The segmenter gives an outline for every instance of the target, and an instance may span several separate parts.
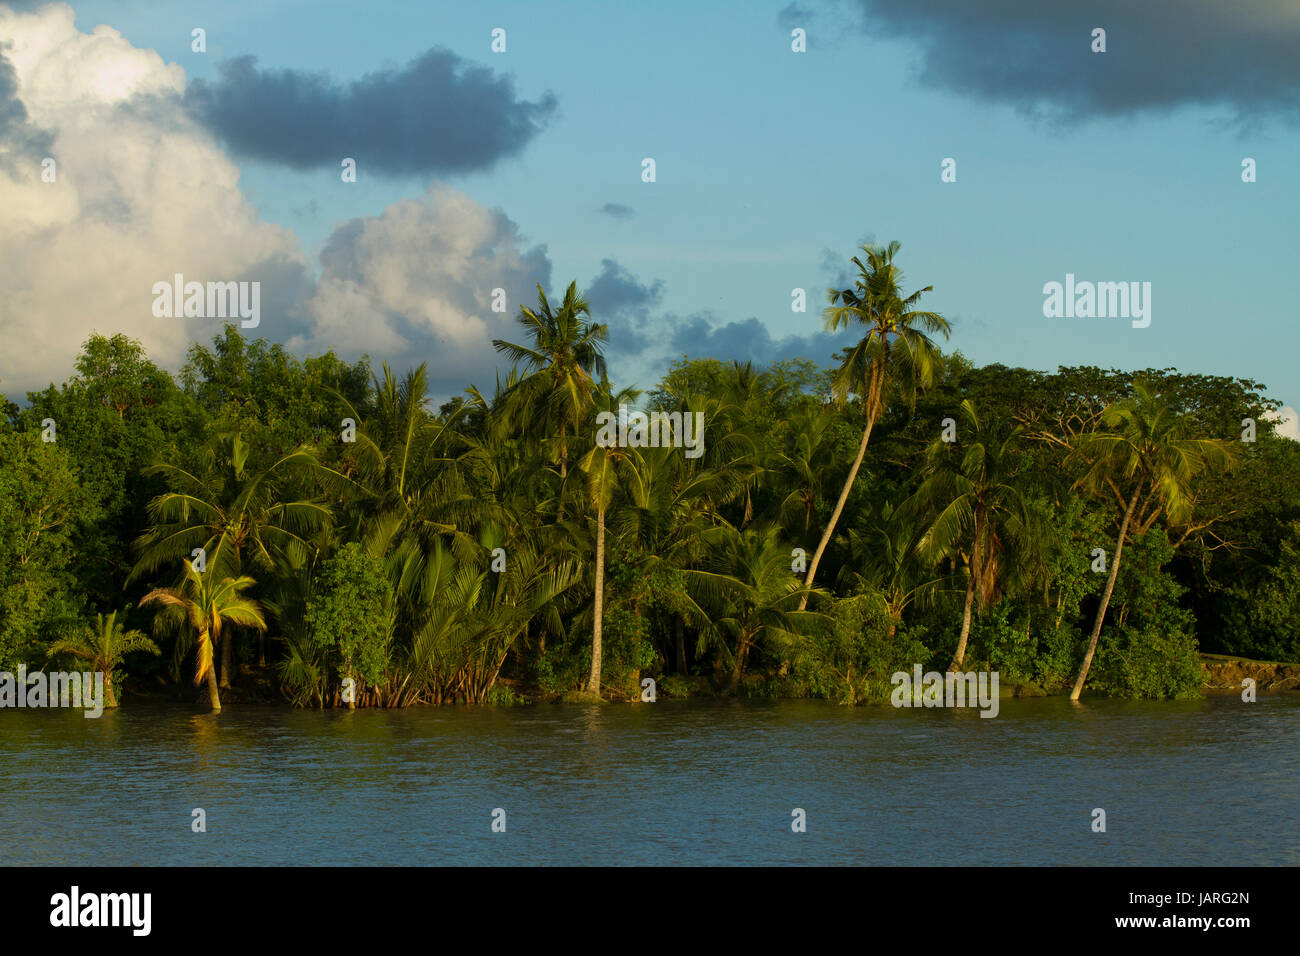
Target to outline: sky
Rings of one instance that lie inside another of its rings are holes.
[[[178,369],[190,341],[210,341],[222,319],[154,315],[155,281],[259,281],[261,334],[305,355],[331,350],[404,368],[427,360],[434,393],[446,398],[473,384],[489,390],[502,363],[490,340],[519,338],[517,310],[576,281],[611,334],[607,352],[615,382],[649,389],[680,354],[762,362],[803,355],[825,365],[850,336],[822,330],[827,286],[844,282],[860,244],[898,240],[906,290],[932,286],[922,304],[953,321],[952,347],[976,361],[1051,370],[1061,365],[1164,369],[1252,378],[1289,407],[1300,403],[1294,276],[1300,196],[1300,0],[1096,0],[1085,5],[1021,0],[800,0],[785,2],[536,3],[230,2],[219,5],[141,0],[0,4],[0,388],[13,399],[67,377],[89,333],[129,333],[165,368]],[[1045,284],[1075,281],[1150,283],[1149,325],[1137,328],[1127,317],[1045,317]],[[792,290],[806,289],[807,311],[792,311]],[[356,160],[356,182],[343,182],[342,159]],[[493,289],[505,290],[506,312],[493,312]],[[45,158],[55,159],[56,181],[42,180]],[[643,181],[644,159],[654,159],[654,182]]]

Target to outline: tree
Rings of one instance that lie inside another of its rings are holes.
[[[315,644],[335,656],[340,677],[375,686],[383,681],[389,660],[389,642],[394,626],[393,590],[381,560],[366,553],[358,542],[349,542],[321,565],[311,601],[306,606],[305,621]],[[355,692],[348,701],[349,709],[355,709]]]
[[[522,380],[515,390],[516,410],[523,415],[540,406],[545,409],[548,423],[558,424],[560,478],[566,478],[568,456],[567,437],[571,427],[575,430],[589,408],[597,377],[602,381],[607,377],[603,348],[608,339],[608,326],[582,319],[590,314],[588,303],[578,292],[576,282],[570,282],[559,310],[553,310],[542,288],[538,286],[539,307],[536,311],[522,306],[517,320],[532,341],[530,347],[493,339],[494,348],[534,374]]]
[[[83,622],[84,590],[79,579],[84,572],[78,561],[81,543],[98,514],[85,489],[70,454],[56,442],[44,442],[39,431],[0,430],[0,670],[11,671],[26,660],[38,658],[47,641]]]
[[[799,609],[804,611],[822,557],[830,542],[864,458],[873,429],[895,393],[911,401],[918,389],[929,387],[942,360],[936,345],[925,333],[949,334],[950,324],[940,314],[915,309],[922,295],[933,290],[931,285],[905,296],[901,289],[903,274],[893,261],[900,246],[896,240],[885,247],[863,246],[866,263],[856,256],[851,259],[859,274],[853,289],[829,290],[830,305],[824,313],[829,332],[858,325],[867,327],[867,334],[846,354],[832,385],[833,396],[841,407],[855,393],[860,400],[866,421],[861,441],[836,504],[809,565]]]
[[[966,398],[958,408],[962,423],[957,431],[969,438],[959,444],[936,439],[929,448],[929,474],[913,499],[937,515],[916,546],[919,553],[932,563],[953,552],[966,554],[967,571],[962,623],[958,643],[948,671],[958,671],[963,663],[971,625],[972,606],[977,598],[982,609],[993,599],[998,579],[1017,566],[1036,559],[1042,545],[1042,534],[1035,534],[1035,523],[1028,502],[1023,458],[1017,449],[1023,433],[1019,427],[998,431],[983,425],[973,402]],[[1004,551],[1016,548],[1018,561],[1008,561]]]
[[[734,650],[727,650],[731,660],[730,687],[735,688],[739,684],[749,652],[770,635],[793,636],[814,622],[828,623],[825,616],[794,608],[803,586],[791,571],[789,551],[781,542],[779,528],[773,526],[753,527],[742,532],[728,525],[721,525],[704,534],[710,546],[710,556],[704,569],[691,569],[686,572],[687,588],[698,608],[704,635],[734,641]]]
[[[190,561],[182,561],[185,576],[180,587],[153,589],[139,601],[140,608],[154,603],[162,606],[162,614],[177,618],[193,630],[197,648],[195,686],[206,678],[212,712],[219,714],[221,707],[214,665],[214,645],[221,642],[225,624],[243,626],[263,632],[266,625],[261,606],[241,593],[256,583],[253,578],[246,576],[217,578],[213,566],[204,575],[196,571]]]
[[[250,447],[239,432],[215,434],[205,447],[195,470],[169,463],[158,463],[145,470],[163,477],[172,490],[155,497],[147,507],[152,526],[135,541],[140,557],[128,580],[136,579],[179,557],[190,558],[196,549],[202,549],[202,566],[214,568],[220,577],[238,576],[244,569],[244,555],[251,552],[252,564],[268,571],[274,566],[276,552],[295,551],[302,555],[316,548],[311,539],[332,525],[332,510],[314,496],[302,495],[302,482],[313,479],[330,485],[351,484],[344,476],[321,464],[314,450],[301,447],[260,472],[249,467]],[[221,686],[229,686],[230,644],[223,646]],[[264,643],[260,643],[259,666],[265,667]]]
[[[126,654],[145,651],[156,656],[161,652],[155,643],[138,630],[124,631],[116,610],[107,615],[97,614],[95,627],[88,626],[74,636],[54,643],[47,649],[47,658],[59,654],[66,654],[89,662],[92,671],[104,673],[105,706],[112,708],[117,706],[114,683],[114,672]]]
[[[1192,479],[1205,471],[1227,471],[1236,465],[1236,455],[1223,440],[1186,437],[1191,419],[1181,415],[1147,380],[1135,380],[1130,398],[1109,405],[1100,415],[1100,428],[1077,439],[1077,454],[1089,467],[1075,485],[1112,500],[1123,510],[1107,582],[1098,607],[1088,647],[1070,695],[1072,702],[1079,699],[1093,658],[1119,570],[1123,548],[1134,514],[1149,506],[1175,524],[1190,519],[1193,508]]]
[[[636,450],[632,449],[594,444],[590,451],[580,460],[579,468],[583,475],[587,502],[596,515],[596,531],[593,610],[593,638],[591,667],[586,690],[591,694],[600,694],[606,539],[606,515],[618,488],[621,474],[626,471],[635,475]],[[597,396],[599,403],[615,414],[625,394],[613,395],[606,391]]]

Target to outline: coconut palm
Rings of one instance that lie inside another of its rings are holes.
[[[582,319],[590,314],[588,303],[578,292],[576,282],[570,282],[558,311],[553,309],[539,283],[537,311],[522,306],[517,320],[531,340],[531,345],[520,345],[497,339],[493,339],[493,346],[532,373],[514,388],[512,407],[525,417],[536,409],[545,410],[542,422],[547,428],[558,427],[560,478],[567,477],[568,436],[584,418],[597,382],[606,379],[606,365],[602,350],[608,339],[608,326]]]
[[[152,524],[135,542],[140,556],[127,582],[150,573],[176,558],[190,558],[197,548],[202,550],[201,574],[210,568],[219,578],[238,576],[244,569],[245,559],[265,571],[274,567],[277,554],[288,551],[299,557],[317,548],[315,537],[332,525],[332,511],[326,504],[301,492],[304,480],[335,487],[352,484],[342,475],[322,464],[314,451],[303,446],[260,472],[248,468],[250,448],[239,431],[215,434],[204,447],[197,469],[191,470],[178,464],[160,463],[143,470],[146,475],[160,475],[172,489],[149,501],[148,514]],[[229,641],[222,648],[221,686],[228,687],[231,659]],[[259,666],[265,666],[264,642],[259,642]]]
[[[1101,428],[1077,439],[1075,455],[1089,466],[1075,486],[1113,500],[1123,510],[1108,579],[1097,610],[1087,650],[1069,698],[1078,701],[1088,675],[1118,573],[1125,541],[1134,515],[1150,509],[1147,527],[1161,511],[1172,525],[1189,520],[1193,511],[1192,480],[1202,472],[1231,470],[1237,462],[1233,447],[1222,440],[1193,438],[1188,435],[1191,419],[1177,410],[1145,380],[1134,381],[1131,398],[1109,405],[1101,414]]]
[[[116,610],[107,615],[97,614],[95,626],[87,626],[72,637],[53,643],[47,650],[47,658],[59,654],[66,654],[89,662],[92,671],[104,673],[104,706],[111,708],[117,707],[113,677],[113,673],[127,653],[144,652],[156,655],[160,654],[159,647],[139,630],[124,630]]]
[[[182,561],[184,577],[180,587],[153,589],[140,600],[139,607],[156,604],[162,605],[164,615],[181,618],[193,631],[197,646],[196,685],[206,678],[212,711],[219,714],[221,707],[213,660],[214,645],[222,641],[224,625],[246,626],[262,633],[267,626],[259,603],[241,594],[256,582],[249,576],[217,578],[214,568],[201,575],[190,561]]]
[[[790,550],[781,542],[779,527],[756,524],[742,532],[725,523],[702,534],[710,552],[703,568],[686,570],[687,591],[698,610],[702,640],[714,639],[731,659],[730,687],[735,688],[740,683],[748,655],[768,637],[794,637],[814,623],[828,620],[822,615],[795,608],[804,586],[791,572]]]
[[[958,671],[963,663],[971,625],[972,607],[977,600],[982,609],[994,598],[999,580],[1016,567],[1035,562],[1043,543],[1038,523],[1029,506],[1027,460],[1020,452],[1022,428],[999,429],[984,425],[971,399],[965,399],[959,407],[960,422],[958,432],[965,440],[950,443],[938,438],[928,449],[928,474],[907,508],[918,504],[936,514],[917,546],[918,555],[932,564],[953,553],[965,558],[967,569],[962,624],[958,643],[948,670]],[[1007,561],[1004,551],[1015,548],[1018,561]]]
[[[905,612],[914,604],[923,605],[931,603],[943,589],[945,578],[936,573],[933,564],[924,560],[918,555],[916,546],[926,529],[916,516],[886,503],[881,510],[879,520],[865,532],[849,531],[850,561],[841,574],[852,590],[854,585],[876,599],[878,608],[889,618],[887,637],[893,638]]]
[[[593,632],[592,661],[586,691],[590,694],[600,694],[604,597],[604,578],[606,551],[606,516],[621,483],[629,480],[634,484],[638,479],[638,449],[595,443],[579,462],[579,469],[583,477],[584,497],[595,517],[596,530],[593,590]],[[594,406],[616,415],[621,404],[632,394],[626,391],[615,394],[603,389],[594,396]]]
[[[833,397],[841,407],[853,394],[859,399],[866,422],[860,444],[832,513],[808,567],[804,585],[810,590],[822,557],[831,540],[866,453],[872,431],[895,395],[912,402],[918,389],[929,388],[941,363],[940,352],[927,333],[949,334],[950,324],[940,314],[916,309],[921,296],[934,288],[929,285],[908,295],[902,292],[903,273],[893,262],[900,245],[895,240],[884,247],[862,246],[866,262],[855,256],[851,260],[859,272],[852,289],[828,290],[831,305],[824,311],[828,332],[863,325],[868,333],[848,351],[832,383]],[[800,599],[800,611],[806,607],[808,590]]]

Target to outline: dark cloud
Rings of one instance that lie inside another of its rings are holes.
[[[778,12],[777,19],[778,24],[783,30],[787,31],[802,27],[806,29],[813,19],[813,11],[809,8],[800,5],[796,2],[792,2]]]
[[[873,35],[902,36],[918,42],[921,50],[920,77],[926,85],[1013,105],[1027,113],[1065,120],[1121,115],[1193,105],[1229,108],[1238,120],[1294,110],[1300,100],[1300,22],[1293,5],[1275,0],[1096,0],[1086,6],[1034,0],[908,0],[859,0],[864,29]],[[1106,29],[1107,53],[1091,52],[1091,31],[1098,27]]]
[[[664,281],[657,279],[649,284],[643,284],[613,259],[603,259],[600,273],[587,287],[585,295],[595,320],[606,323],[610,329],[609,353],[640,353],[652,344],[654,321],[651,314],[661,301]]]
[[[233,153],[301,169],[338,165],[345,156],[357,159],[359,176],[371,171],[383,174],[433,174],[487,169],[503,158],[519,154],[555,114],[556,98],[549,92],[534,103],[518,98],[512,78],[468,63],[448,50],[435,47],[402,67],[376,71],[348,84],[337,82],[327,74],[287,69],[259,69],[255,57],[247,56],[220,63],[217,81],[193,80],[185,96],[193,113],[216,133]]]
[[[4,47],[0,45],[0,160],[12,165],[21,161],[36,163],[50,154],[52,138],[49,133],[34,126],[29,122],[26,108],[18,96],[18,84],[16,70],[4,54]]]
[[[634,214],[633,208],[622,204],[609,202],[598,209],[597,211],[619,220],[626,220],[631,218]]]
[[[851,253],[824,247],[820,264],[820,272],[825,279],[829,288],[840,289],[850,288],[859,273],[850,260],[855,256],[861,257],[861,247],[873,245],[877,242],[874,233],[868,233],[858,240]],[[814,294],[810,291],[810,297]]]
[[[674,351],[695,358],[715,358],[725,360],[751,361],[760,365],[791,358],[807,358],[824,365],[830,365],[836,351],[854,343],[861,338],[861,331],[850,329],[831,334],[819,331],[806,335],[791,335],[775,340],[764,324],[754,317],[715,327],[711,313],[700,313],[689,317],[670,320],[673,326],[671,342]]]

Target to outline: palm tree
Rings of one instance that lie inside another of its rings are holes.
[[[1186,437],[1190,418],[1181,414],[1146,381],[1134,381],[1132,397],[1108,406],[1101,414],[1101,428],[1078,439],[1075,455],[1090,466],[1075,486],[1111,498],[1124,509],[1108,578],[1096,615],[1089,644],[1069,698],[1078,701],[1094,656],[1103,622],[1117,578],[1123,548],[1133,516],[1149,507],[1153,512],[1143,524],[1148,526],[1162,510],[1172,524],[1190,519],[1193,507],[1191,480],[1202,472],[1231,470],[1237,462],[1232,446],[1221,440]]]
[[[625,472],[636,476],[638,455],[636,449],[595,444],[580,461],[579,468],[584,477],[586,499],[596,516],[596,529],[593,616],[593,643],[591,668],[586,692],[599,695],[601,683],[604,577],[606,550],[606,515]],[[617,414],[617,409],[628,393],[613,394],[603,389],[594,399],[604,410]]]
[[[52,644],[47,651],[47,658],[62,653],[90,662],[91,670],[104,674],[105,707],[117,708],[112,674],[126,654],[141,651],[156,655],[161,652],[155,643],[138,630],[125,631],[117,618],[119,612],[113,611],[107,615],[97,614],[95,627],[88,626],[72,637]]]
[[[128,577],[128,583],[177,558],[189,558],[195,549],[204,549],[204,567],[212,568],[219,578],[241,574],[245,556],[251,554],[254,565],[270,570],[279,552],[307,553],[316,549],[312,539],[333,524],[330,507],[312,498],[300,496],[298,481],[304,479],[327,483],[331,486],[350,484],[344,476],[321,464],[313,450],[301,447],[260,472],[248,468],[250,448],[238,431],[214,435],[204,448],[199,468],[192,471],[175,464],[159,463],[144,470],[145,475],[161,475],[172,489],[154,498],[147,507],[152,524],[135,542],[141,557]],[[228,687],[231,659],[229,641],[222,647],[221,687]],[[259,641],[259,665],[265,667],[265,642]]]
[[[559,454],[560,478],[566,478],[568,455],[567,438],[571,428],[575,431],[589,406],[597,378],[603,381],[606,377],[606,365],[603,353],[604,343],[608,341],[608,326],[582,319],[591,313],[588,304],[578,292],[576,282],[570,282],[559,310],[553,310],[542,288],[538,285],[539,306],[537,311],[522,306],[517,320],[531,339],[530,346],[493,339],[494,347],[534,373],[521,381],[514,390],[515,407],[526,413],[539,406],[545,409],[550,423],[558,424],[560,433]]]
[[[1009,573],[1017,562],[1006,562],[1004,551],[1015,548],[1020,563],[1035,561],[1042,541],[1027,496],[1026,461],[1019,450],[1023,430],[1019,427],[997,434],[994,429],[984,427],[973,402],[968,398],[960,404],[959,413],[969,440],[956,444],[937,439],[928,450],[929,472],[908,508],[917,503],[938,513],[916,546],[919,554],[931,564],[954,552],[966,555],[967,571],[962,624],[958,644],[947,671],[958,671],[963,663],[971,625],[972,608],[977,598],[981,609],[992,600],[1000,576]],[[960,449],[960,460],[952,461]]]
[[[240,593],[255,584],[254,579],[248,576],[216,578],[216,572],[211,567],[204,575],[197,572],[190,561],[183,561],[184,579],[179,588],[161,588],[150,591],[138,602],[141,607],[155,603],[163,605],[165,615],[174,608],[174,616],[180,616],[194,630],[197,641],[197,664],[194,684],[199,684],[206,676],[212,712],[219,713],[221,708],[213,660],[213,645],[221,641],[223,625],[228,624],[250,627],[261,633],[267,627],[259,604]]]
[[[906,610],[914,604],[929,604],[940,592],[944,579],[936,575],[932,565],[919,557],[916,546],[925,529],[913,515],[900,508],[895,510],[886,502],[881,511],[879,521],[864,534],[849,530],[851,564],[844,569],[843,575],[849,582],[864,586],[867,594],[874,595],[880,609],[889,619],[887,638],[893,638]]]
[[[728,650],[731,660],[730,686],[734,689],[740,682],[748,654],[768,636],[794,637],[807,625],[828,620],[822,615],[794,608],[795,600],[804,587],[790,572],[789,549],[780,541],[780,529],[774,526],[753,526],[743,532],[724,524],[704,533],[711,555],[704,568],[686,570],[687,590],[697,607],[702,636],[734,642],[734,651]]]
[[[939,314],[915,309],[922,295],[933,290],[931,285],[905,296],[901,289],[903,275],[893,260],[900,246],[896,240],[885,247],[863,246],[866,263],[856,256],[851,259],[859,273],[854,289],[828,290],[831,305],[824,311],[828,332],[861,324],[869,331],[847,354],[831,385],[836,402],[842,406],[851,394],[859,397],[866,420],[862,439],[834,509],[810,563],[799,610],[805,609],[819,563],[831,540],[866,453],[873,428],[887,408],[893,391],[911,402],[918,388],[929,388],[942,361],[937,347],[926,333],[950,334],[950,323]]]

